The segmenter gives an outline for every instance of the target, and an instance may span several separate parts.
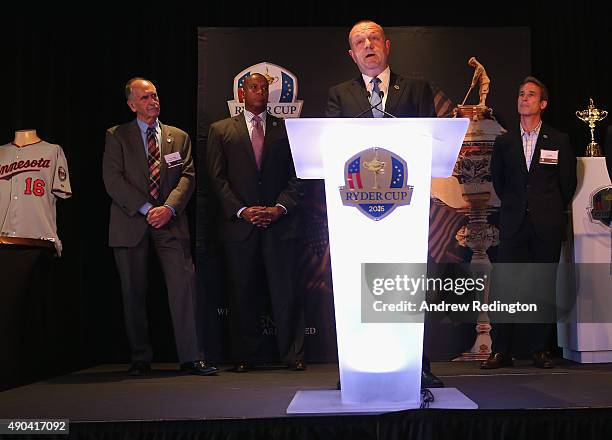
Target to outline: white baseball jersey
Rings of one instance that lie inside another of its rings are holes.
[[[11,144],[0,146],[0,235],[16,237],[52,240],[59,256],[61,252],[61,242],[58,238],[56,224],[56,197],[67,198],[72,196],[66,159],[62,147],[42,141],[36,143],[21,147]]]

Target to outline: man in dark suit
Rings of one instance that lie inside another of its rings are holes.
[[[160,261],[166,283],[178,355],[182,370],[193,374],[206,375],[217,373],[217,368],[204,362],[204,353],[196,329],[196,305],[195,272],[191,257],[187,217],[184,210],[196,184],[189,136],[183,130],[159,123],[160,103],[155,86],[148,79],[134,78],[126,83],[125,92],[128,106],[136,115],[136,119],[129,123],[113,127],[107,131],[103,165],[103,176],[106,189],[112,200],[110,211],[109,244],[113,249],[122,288],[125,323],[132,354],[132,365],[128,371],[129,375],[138,376],[150,373],[153,354],[149,337],[146,301],[149,247],[154,248]]]
[[[296,176],[283,120],[266,113],[270,85],[264,75],[256,73],[244,79],[245,111],[237,116],[211,124],[207,146],[207,162],[212,184],[222,207],[219,217],[220,237],[223,241],[228,272],[231,331],[231,349],[236,372],[248,372],[256,361],[262,333],[258,328],[258,307],[267,284],[273,317],[276,326],[278,347],[281,358],[292,369],[298,371],[305,370],[303,346],[304,338],[303,305],[293,282],[296,277],[294,268],[301,193],[301,185]]]
[[[433,96],[429,85],[426,81],[408,79],[391,71],[387,62],[390,51],[391,43],[385,36],[384,31],[380,25],[370,21],[363,21],[354,25],[349,34],[349,40],[350,48],[348,53],[357,65],[361,73],[358,77],[334,86],[329,90],[326,111],[326,117],[355,117],[364,112],[362,116],[373,117],[381,117],[386,116],[380,109],[396,117],[436,117]],[[380,102],[379,106],[373,110],[369,110],[371,106]]]
[[[356,23],[349,33],[349,54],[361,72],[360,76],[330,88],[325,113],[327,117],[387,117],[436,117],[433,95],[429,84],[424,81],[407,79],[391,71],[388,62],[391,44],[390,40],[386,39],[383,28],[374,22],[368,20]],[[444,386],[443,382],[431,373],[429,359],[423,355],[422,380],[422,387],[431,388]]]
[[[520,85],[518,97],[518,112],[520,116],[520,127],[500,136],[495,140],[492,157],[491,170],[494,188],[501,201],[499,230],[500,240],[498,255],[498,263],[527,263],[538,271],[538,266],[530,263],[559,263],[561,244],[565,238],[567,219],[565,211],[572,199],[577,185],[576,168],[576,159],[567,134],[558,131],[542,122],[541,115],[548,103],[548,90],[540,80],[528,76]],[[480,365],[484,370],[513,365],[512,356],[522,331],[531,343],[535,367],[550,368],[554,366],[548,350],[553,332],[553,323],[525,324],[518,325],[507,323],[494,325],[494,344],[491,356]],[[554,304],[554,280],[549,284],[550,304]],[[548,271],[547,265],[540,265],[541,271]]]

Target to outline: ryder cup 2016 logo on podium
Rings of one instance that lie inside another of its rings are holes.
[[[408,170],[405,160],[393,153],[382,148],[375,147],[360,152],[352,157],[346,162],[344,168],[345,184],[340,190],[343,205],[357,207],[361,213],[374,220],[381,220],[391,213],[397,206],[409,205],[412,197],[413,186],[407,186],[407,178]]]
[[[598,223],[606,227],[612,227],[612,186],[608,186],[606,187],[600,188],[592,193],[590,198],[591,204],[588,208],[590,218],[593,223]]]
[[[268,62],[263,62],[247,68],[240,72],[234,79],[233,85],[234,99],[227,102],[231,116],[236,116],[244,110],[244,97],[243,84],[246,77],[253,74],[258,73],[263,75],[267,78],[269,85],[269,100],[267,108],[268,112],[275,116],[283,118],[299,118],[303,102],[297,100],[298,85],[297,78],[293,73],[282,67]]]

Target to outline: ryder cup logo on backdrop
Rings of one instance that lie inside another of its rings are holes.
[[[343,205],[357,207],[364,215],[374,220],[380,220],[387,216],[398,206],[410,204],[413,190],[413,186],[407,186],[407,176],[408,170],[405,160],[393,153],[382,148],[375,147],[360,152],[349,159],[344,166],[345,186],[340,188]]]
[[[245,69],[236,76],[233,83],[234,100],[228,101],[230,116],[236,116],[244,110],[244,98],[243,83],[246,77],[255,73],[259,73],[263,75],[267,78],[269,85],[269,100],[267,109],[272,115],[283,118],[298,118],[300,114],[303,102],[297,100],[298,85],[296,76],[285,68],[271,63],[263,62]]]
[[[606,186],[598,189],[592,193],[590,198],[591,206],[588,207],[589,215],[593,223],[598,223],[605,227],[612,226],[612,186]]]

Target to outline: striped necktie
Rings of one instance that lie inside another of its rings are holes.
[[[155,127],[149,126],[146,133],[147,137],[148,166],[150,175],[149,184],[149,194],[155,199],[157,199],[159,195],[160,173],[160,152],[157,143],[157,136]]]
[[[377,77],[373,77],[370,82],[371,82],[373,86],[372,91],[370,98],[370,103],[372,107],[372,113],[375,118],[385,117],[382,109],[382,103],[381,92],[379,86],[381,80]]]

